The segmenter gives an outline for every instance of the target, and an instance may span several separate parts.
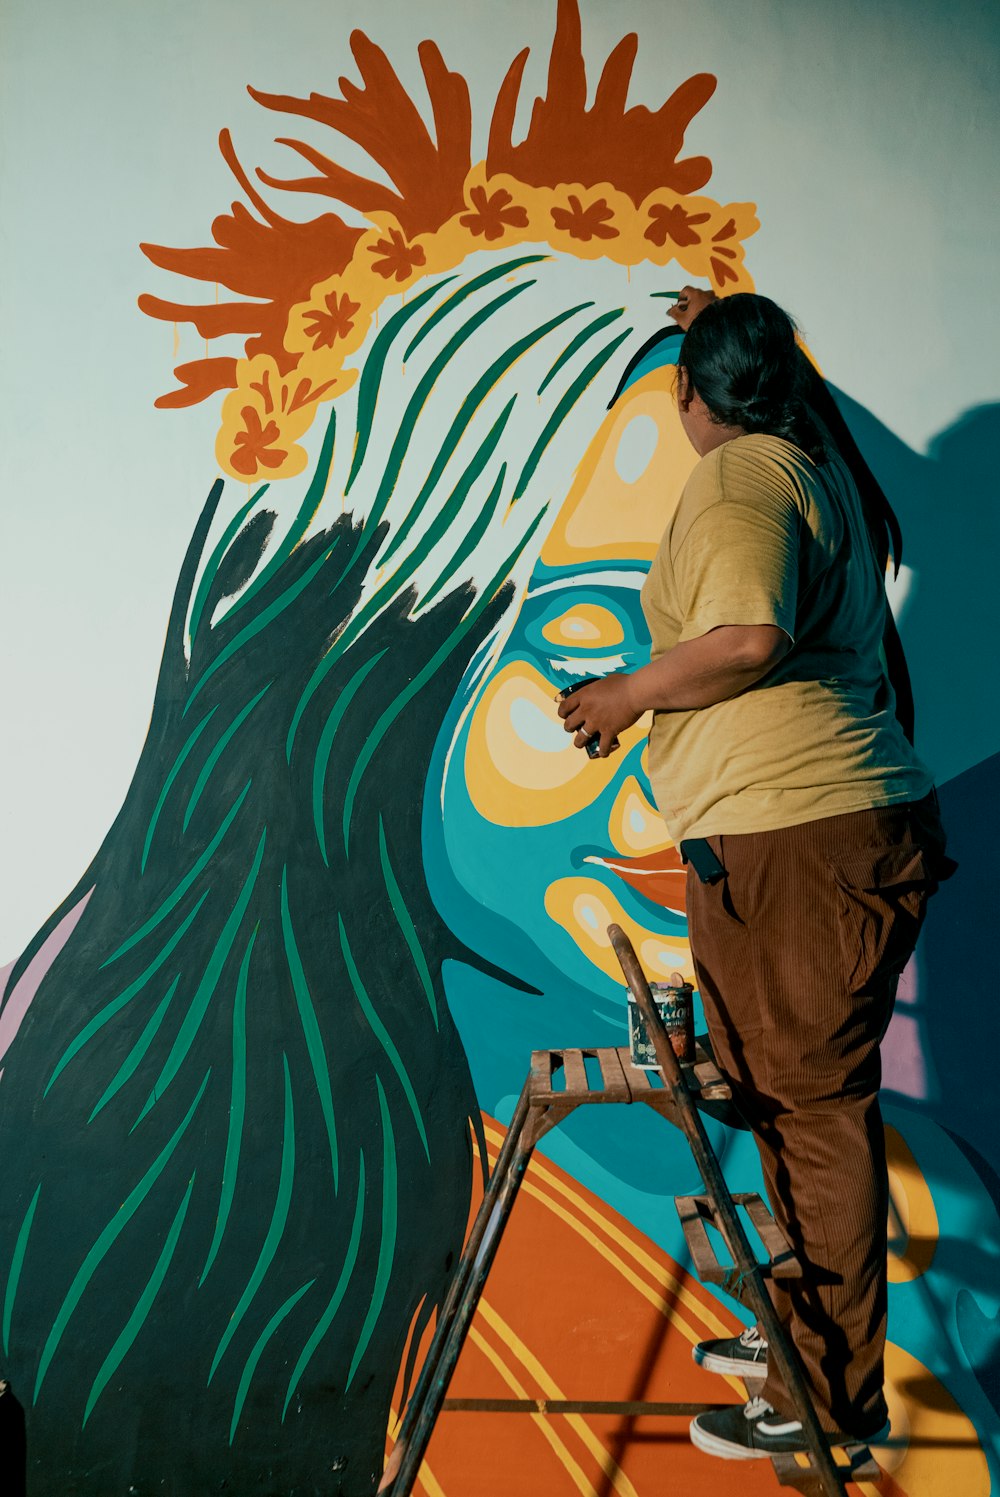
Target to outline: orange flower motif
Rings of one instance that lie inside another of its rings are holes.
[[[727,280],[738,281],[738,274],[728,262],[738,259],[737,251],[719,242],[734,237],[737,231],[735,222],[731,217],[712,237],[713,250],[711,260],[711,265],[717,282],[721,287]],[[721,259],[716,257],[726,257]]]
[[[415,267],[423,265],[426,259],[424,250],[420,245],[408,245],[399,229],[389,228],[389,238],[383,238],[369,248],[369,253],[383,258],[374,260],[373,268],[375,272],[387,279],[393,276],[399,282],[406,280],[412,273]]]
[[[484,186],[473,186],[470,196],[474,211],[460,217],[460,224],[469,229],[473,235],[484,235],[488,242],[502,237],[506,227],[527,227],[528,217],[526,209],[518,205],[508,206],[514,202],[512,196],[505,188],[488,195]]]
[[[278,379],[277,396],[271,388],[272,369],[265,366],[258,380],[250,380],[249,387],[260,399],[266,414],[279,413],[289,416],[307,405],[316,402],[337,383],[336,377],[321,385],[314,387],[308,376],[296,379]]]
[[[252,477],[262,468],[278,468],[288,456],[287,450],[276,449],[273,445],[280,435],[277,423],[271,419],[264,425],[255,409],[248,405],[240,410],[245,428],[235,436],[234,450],[231,460],[232,467],[248,477]]]
[[[360,309],[360,303],[353,301],[346,293],[339,297],[335,291],[327,294],[324,300],[327,311],[312,307],[306,312],[303,324],[305,333],[312,340],[314,351],[327,346],[332,348],[337,339],[346,338],[354,326],[354,316]]]
[[[569,195],[567,208],[551,208],[551,217],[556,227],[569,233],[571,237],[585,242],[594,238],[607,239],[618,237],[619,231],[609,226],[607,222],[614,214],[603,197],[584,209],[577,195]]]
[[[337,377],[314,387],[310,378],[303,378],[296,383],[293,390],[289,385],[283,390],[282,403],[283,409],[288,415],[292,415],[309,405],[314,405],[331,389],[338,383]]]
[[[648,212],[651,222],[643,237],[660,247],[664,246],[668,237],[680,248],[700,243],[700,236],[691,226],[709,221],[711,215],[707,212],[690,214],[682,205],[653,204]]]

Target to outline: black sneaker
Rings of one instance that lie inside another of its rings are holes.
[[[692,1348],[692,1355],[695,1362],[710,1372],[739,1376],[764,1377],[767,1372],[767,1354],[768,1344],[756,1327],[750,1327],[737,1337],[703,1341]]]
[[[698,1415],[690,1424],[690,1438],[696,1447],[711,1455],[732,1459],[748,1459],[769,1458],[782,1454],[807,1452],[809,1447],[801,1422],[778,1413],[764,1398],[753,1398],[742,1408],[735,1405]],[[859,1444],[882,1440],[888,1435],[888,1424],[864,1439],[840,1434],[826,1436],[831,1445]]]

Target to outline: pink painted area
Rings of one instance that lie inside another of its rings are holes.
[[[915,1100],[926,1100],[928,1096],[927,1072],[922,1047],[919,1021],[912,1015],[898,1009],[894,1015],[882,1046],[883,1072],[883,1087]]]
[[[918,1000],[919,976],[919,967],[916,956],[912,956],[901,974],[897,990],[896,1000],[897,1004],[910,1005],[916,1004]]]
[[[92,888],[63,918],[35,955],[12,992],[8,994],[5,989],[14,964],[10,963],[0,971],[2,979],[3,1007],[0,1011],[0,1059],[5,1055],[45,975],[73,932],[93,892]]]
[[[929,1094],[927,1070],[923,1050],[919,1017],[919,969],[915,957],[911,959],[900,978],[895,1011],[882,1044],[883,1087],[915,1100],[926,1100]]]

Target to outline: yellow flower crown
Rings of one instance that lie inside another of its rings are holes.
[[[305,469],[308,455],[300,443],[322,404],[349,390],[359,373],[344,362],[362,346],[383,301],[457,266],[476,250],[506,250],[526,243],[584,259],[606,258],[625,267],[674,264],[722,292],[754,289],[744,265],[744,241],[759,228],[753,203],[721,204],[695,193],[712,171],[707,157],[678,159],[685,128],[716,86],[710,74],[689,78],[657,111],[624,105],[637,39],[625,36],[608,59],[589,111],[576,0],[560,0],[546,98],[536,100],[527,137],[514,145],[511,131],[527,50],[514,59],[495,104],[486,161],[470,165],[471,106],[465,78],[447,71],[436,46],[425,41],[419,53],[433,109],[436,142],[382,51],[359,32],[351,40],[365,88],[341,79],[341,99],[312,94],[307,100],[250,92],[262,105],[322,122],[366,148],[399,190],[352,174],[307,144],[284,140],[320,171],[316,177],[281,182],[258,170],[259,180],[284,190],[318,193],[360,211],[371,227],[358,230],[331,213],[305,224],[282,218],[261,196],[237,161],[227,132],[221,138],[222,151],[263,222],[238,203],[212,225],[216,248],[186,251],[143,245],[154,263],[257,299],[204,307],[140,297],[140,307],[155,317],[193,323],[206,340],[206,358],[176,368],[183,386],[158,400],[160,406],[188,405],[226,388],[216,452],[221,470],[246,482],[291,477]],[[251,330],[243,358],[211,358],[207,339]]]

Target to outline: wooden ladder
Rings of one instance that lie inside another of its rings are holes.
[[[534,1051],[531,1066],[478,1212],[439,1315],[436,1330],[403,1417],[401,1428],[378,1490],[387,1497],[409,1497],[440,1412],[452,1411],[568,1414],[693,1415],[719,1406],[706,1404],[519,1399],[446,1399],[447,1389],[534,1148],[542,1137],[581,1105],[640,1104],[651,1108],[685,1133],[703,1181],[704,1195],[676,1197],[681,1223],[698,1276],[748,1304],[755,1313],[804,1429],[809,1454],[772,1457],[778,1482],[809,1497],[846,1497],[845,1480],[877,1481],[881,1473],[865,1444],[842,1447],[847,1464],[839,1464],[817,1421],[799,1360],[769,1299],[765,1279],[798,1276],[802,1269],[758,1194],[730,1194],[698,1109],[724,1116],[731,1094],[704,1045],[697,1045],[694,1065],[680,1067],[629,939],[616,924],[607,930],[630,990],[640,1008],[654,1046],[660,1074],[633,1067],[627,1047]],[[741,1218],[743,1211],[765,1247],[767,1262],[758,1263]],[[731,1259],[728,1265],[718,1256],[707,1227],[717,1230]],[[588,1073],[587,1061],[596,1062],[601,1084]]]

